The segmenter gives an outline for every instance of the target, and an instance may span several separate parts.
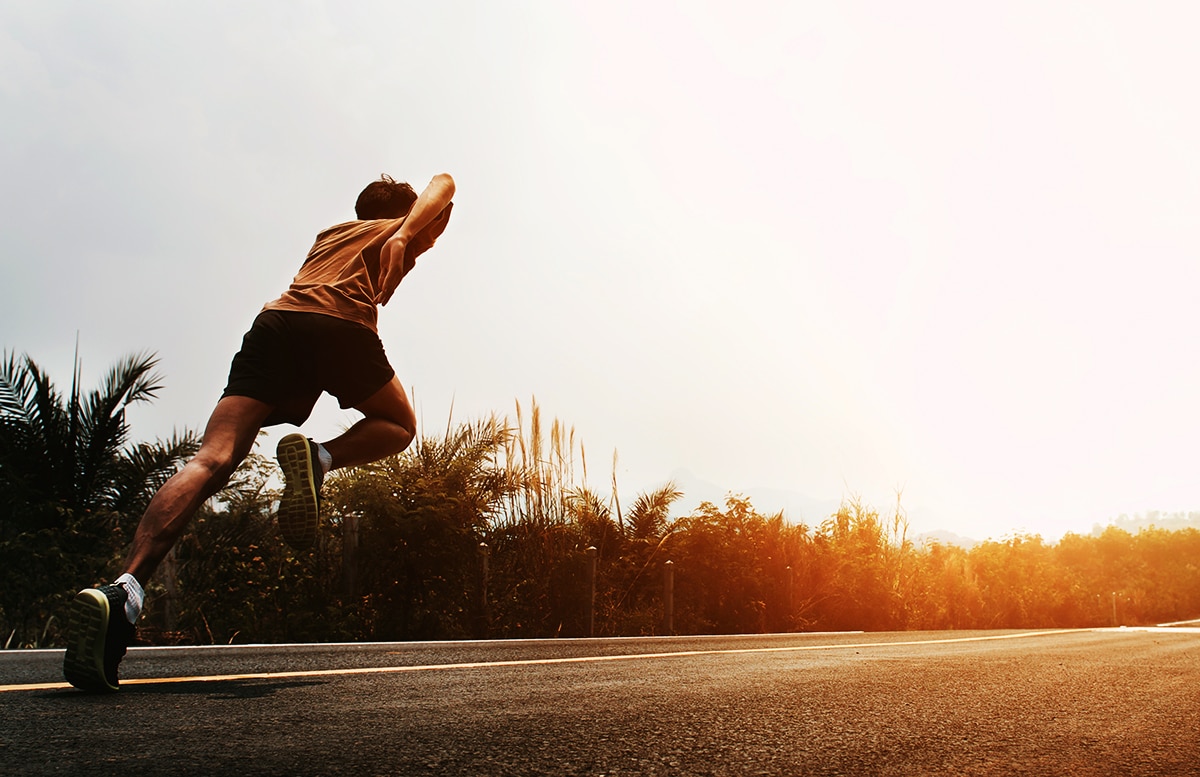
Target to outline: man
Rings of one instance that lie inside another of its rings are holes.
[[[419,255],[431,247],[449,222],[455,186],[449,174],[435,176],[418,198],[412,187],[384,175],[361,191],[355,206],[358,220],[337,225],[321,232],[289,289],[262,309],[232,362],[227,386],[208,422],[197,454],[155,494],[140,522],[122,574],[114,583],[82,590],[72,602],[64,674],[69,683],[86,690],[117,691],[117,667],[131,642],[144,597],[143,587],[182,534],[196,509],[223,487],[251,449],[261,427],[282,423],[303,424],[323,390],[335,396],[343,408],[355,407],[364,417],[341,435],[320,445],[296,433],[281,438],[276,451],[285,482],[277,518],[283,539],[299,551],[309,547],[316,537],[319,493],[323,478],[331,469],[361,465],[404,451],[415,435],[415,415],[405,391],[385,355],[377,333],[378,306],[386,304]]]

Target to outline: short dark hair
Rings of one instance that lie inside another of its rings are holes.
[[[358,220],[392,219],[406,216],[417,198],[415,191],[408,183],[396,181],[387,174],[383,174],[379,180],[371,182],[362,191],[356,200],[355,209]]]

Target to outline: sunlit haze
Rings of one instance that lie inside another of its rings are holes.
[[[352,218],[356,193],[383,171],[422,187],[436,172],[451,172],[459,188],[450,228],[381,312],[380,334],[429,434],[447,425],[537,401],[543,413],[572,426],[587,448],[590,485],[607,488],[614,448],[622,499],[676,478],[687,492],[676,513],[728,492],[750,494],[757,509],[817,524],[846,496],[890,511],[899,493],[914,533],[942,529],[978,539],[1031,531],[1052,539],[1129,513],[1200,510],[1199,288],[1200,104],[1192,97],[1200,60],[1193,3],[871,3],[547,2],[518,3],[204,3],[5,3],[0,6],[0,252],[0,346],[30,355],[66,387],[77,340],[86,383],[128,352],[156,351],[166,388],[130,416],[138,438],[201,428],[223,387],[230,358],[260,306],[284,290],[319,229]],[[352,420],[326,397],[305,431],[321,439]]]

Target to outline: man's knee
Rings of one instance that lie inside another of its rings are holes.
[[[407,418],[401,417],[392,417],[386,418],[377,416],[363,420],[372,421],[376,424],[375,428],[386,433],[389,439],[387,446],[389,455],[397,454],[407,449],[414,439],[416,431],[415,414]]]
[[[219,490],[225,486],[240,463],[231,452],[206,450],[202,447],[196,456],[187,464],[202,473],[206,483],[205,491],[212,492]]]
[[[416,427],[416,419],[415,412],[401,383],[395,376],[392,380],[365,401],[355,407],[368,418],[378,418],[389,422],[401,428],[411,436],[415,435]]]
[[[209,497],[226,484],[235,470],[249,453],[263,423],[274,410],[274,406],[252,398],[238,395],[229,395],[220,400],[209,419],[200,448],[187,467],[205,480],[204,493]]]
[[[416,428],[416,418],[414,409],[406,402],[398,417],[392,420],[407,433],[410,438],[415,436]]]

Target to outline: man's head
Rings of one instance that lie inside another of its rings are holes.
[[[406,216],[417,198],[417,194],[408,183],[398,182],[384,173],[380,179],[369,184],[359,195],[355,207],[357,217],[361,220],[391,219]]]

